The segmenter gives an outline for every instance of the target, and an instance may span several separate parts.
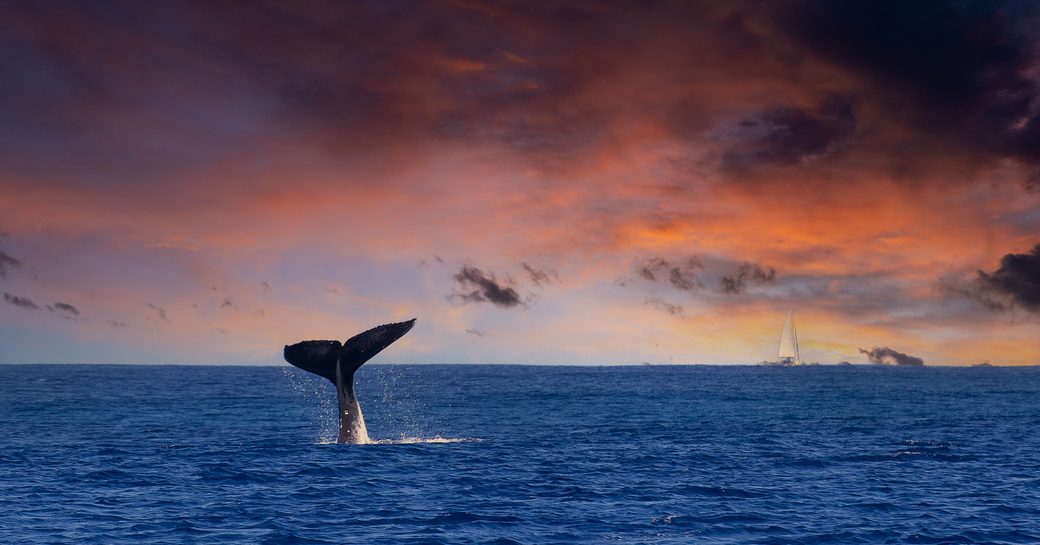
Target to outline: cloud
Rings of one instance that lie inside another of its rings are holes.
[[[852,105],[848,99],[837,96],[828,96],[811,112],[797,107],[787,106],[773,108],[742,120],[732,134],[737,140],[722,156],[722,169],[738,172],[771,165],[784,166],[799,164],[806,160],[827,154],[854,132],[856,121]]]
[[[378,2],[200,3],[188,10],[156,8],[152,2],[63,3],[60,10],[30,1],[4,7],[0,62],[0,190],[5,228],[28,240],[8,250],[37,265],[34,256],[58,256],[64,263],[40,274],[65,299],[114,292],[122,294],[109,316],[140,316],[138,293],[166,302],[193,300],[199,286],[262,278],[281,288],[266,305],[273,324],[312,310],[297,294],[341,281],[374,305],[458,292],[456,300],[521,307],[545,280],[521,267],[551,264],[569,278],[560,305],[630,305],[658,295],[654,308],[670,314],[683,303],[691,315],[749,315],[785,298],[799,297],[850,329],[869,322],[883,328],[875,342],[896,346],[903,325],[921,326],[921,342],[935,345],[945,309],[926,285],[945,270],[994,272],[998,263],[977,264],[978,253],[992,247],[1025,251],[1040,217],[1014,184],[1039,179],[1036,3],[818,1],[613,3],[553,1],[534,3],[432,2],[414,11]],[[433,249],[448,247],[501,274],[483,274],[506,295],[505,305],[491,301],[480,282],[452,281],[460,262],[437,267]],[[775,287],[739,270],[744,260],[776,266],[783,276]],[[617,301],[591,285],[619,272],[635,279]],[[422,257],[442,283],[429,285],[394,268]],[[1012,296],[988,280],[983,294],[1003,309],[1012,304]],[[367,312],[359,297],[343,295],[334,301],[341,312]],[[980,339],[978,311],[956,324]],[[166,310],[153,307],[143,317],[167,322]],[[181,315],[176,327],[188,331],[195,323]],[[579,327],[599,328],[606,312]],[[379,203],[341,211],[341,203]],[[685,261],[695,251],[703,261],[698,267]],[[141,249],[140,239],[166,244]],[[266,158],[258,172],[249,157]],[[233,302],[251,309],[241,292]],[[201,305],[222,304],[218,293]]]
[[[522,302],[518,292],[513,288],[500,283],[494,273],[485,273],[478,268],[471,266],[464,266],[453,276],[453,280],[458,284],[458,288],[462,292],[456,292],[451,296],[465,302],[488,302],[503,308],[511,308],[520,306]]]
[[[464,331],[467,333],[479,337],[484,337],[488,335],[488,332],[485,330],[477,328],[468,328]]]
[[[884,365],[893,363],[898,366],[924,366],[923,359],[905,354],[886,347],[876,347],[870,350],[859,349],[859,352],[866,355],[871,363]]]
[[[939,278],[939,286],[941,290],[973,301],[987,310],[1001,313],[1010,311],[1013,306],[1011,301],[1005,295],[996,293],[988,286],[979,281],[978,275],[982,271],[977,271],[976,277],[966,282],[957,279]]]
[[[673,263],[661,257],[650,258],[636,267],[637,274],[648,280],[653,281],[666,278],[675,289],[692,292],[701,289],[703,285],[697,276],[697,271],[704,268],[698,257],[692,256],[680,263]]]
[[[420,260],[416,265],[420,268],[425,268],[431,266],[431,262],[440,265],[444,264],[445,260],[438,255],[434,254],[428,259],[425,258]]]
[[[3,295],[4,301],[9,304],[22,308],[32,310],[40,310],[39,306],[29,298],[16,296],[4,291]]]
[[[539,287],[554,282],[559,282],[559,274],[554,270],[546,268],[536,268],[525,262],[521,263],[522,268],[526,271],[531,282],[534,286]]]
[[[448,300],[457,300],[464,303],[475,302],[489,302],[502,308],[525,307],[537,300],[537,296],[528,290],[526,298],[522,298],[517,288],[518,282],[508,275],[502,281],[494,272],[486,272],[474,266],[464,265],[452,278],[457,284],[456,291],[448,296]],[[522,261],[521,268],[533,288],[540,288],[552,282],[559,282],[558,273],[552,269],[536,267]]]
[[[42,307],[27,297],[21,297],[5,292],[3,292],[3,298],[6,303],[29,310],[42,310],[43,307],[50,312],[59,314],[63,317],[73,319],[78,318],[81,314],[78,308],[68,303],[58,302]]]
[[[770,284],[775,282],[776,278],[776,272],[774,268],[770,267],[766,268],[750,263],[743,263],[735,273],[720,277],[719,289],[722,294],[740,294],[745,292],[748,281],[758,284]]]
[[[650,9],[640,5],[569,2],[486,6],[465,2],[441,2],[405,13],[366,3],[259,4],[246,11],[232,4],[199,4],[188,15],[156,9],[148,3],[127,3],[102,8],[83,3],[66,6],[60,16],[31,4],[7,9],[9,53],[0,64],[11,83],[0,90],[0,114],[10,122],[0,129],[0,138],[11,143],[10,156],[37,159],[60,151],[80,160],[99,156],[112,169],[159,160],[171,166],[215,159],[221,143],[264,139],[270,126],[326,144],[330,151],[392,156],[425,140],[504,147],[536,168],[585,162],[621,143],[625,128],[643,129],[640,134],[668,134],[696,149],[728,125],[731,141],[719,147],[723,171],[798,165],[846,148],[887,142],[894,154],[919,158],[932,146],[976,152],[973,160],[1012,157],[1036,167],[1040,162],[1040,116],[1034,107],[1038,87],[1029,72],[1036,57],[1035,8],[1031,3],[891,2],[794,0],[789,2],[665,3]],[[187,115],[156,118],[148,133],[123,130],[142,114],[192,112],[208,120],[200,132]],[[114,142],[123,154],[105,154]],[[70,33],[83,39],[54,40]]]
[[[1040,112],[1034,107],[1038,93],[1037,80],[1028,73],[1035,61],[1036,39],[1032,29],[1036,22],[1035,6],[1025,3],[999,3],[985,4],[930,1],[907,4],[896,2],[828,2],[804,1],[780,16],[782,28],[807,54],[824,61],[858,81],[853,85],[885,122],[874,126],[895,136],[889,140],[897,145],[907,145],[906,135],[920,137],[919,149],[940,147],[994,158],[1011,157],[1035,166],[1040,162],[1040,149],[1036,138],[1040,133]]]
[[[1031,312],[1040,313],[1040,244],[1038,244],[1027,254],[1008,254],[1001,258],[1000,266],[992,272],[977,271],[975,281],[971,288],[964,292],[992,310],[1001,311],[1019,306]]]
[[[685,317],[685,312],[682,306],[669,303],[660,298],[654,297],[645,299],[645,304],[649,305],[673,316],[681,317]]]
[[[15,267],[20,267],[23,263],[0,249],[0,278],[6,278],[8,270]]]
[[[146,306],[151,309],[155,311],[158,318],[163,321],[169,322],[166,309],[157,306],[151,303],[147,303]]]
[[[766,267],[747,262],[741,263],[734,272],[722,274],[718,271],[727,267],[729,262],[709,259],[707,267],[702,259],[695,256],[678,263],[659,257],[650,258],[636,266],[636,273],[641,277],[652,282],[667,281],[674,289],[693,293],[702,290],[705,286],[704,278],[718,277],[717,292],[723,294],[741,294],[745,292],[749,283],[758,284],[770,284],[776,282],[776,270],[771,267]]]
[[[938,118],[939,114],[974,113],[982,106],[1002,100],[999,95],[1017,99],[1023,91],[1032,90],[1023,73],[1030,58],[1028,27],[1014,28],[1016,10],[1029,7],[994,4],[981,6],[935,1],[920,2],[910,5],[893,2],[803,2],[790,12],[789,22],[793,24],[792,34],[823,56],[890,89],[906,100],[912,100],[926,119],[940,125],[956,121]]]
[[[47,305],[46,308],[51,312],[56,312],[67,318],[75,318],[80,316],[80,311],[73,305],[61,302],[57,302],[52,305]]]
[[[668,269],[668,262],[661,258],[650,258],[643,264],[637,266],[637,273],[648,281],[656,281],[658,272]]]

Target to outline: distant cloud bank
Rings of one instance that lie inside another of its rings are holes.
[[[876,347],[870,350],[859,349],[859,352],[867,355],[869,361],[874,364],[886,365],[893,364],[900,366],[923,366],[924,362],[922,358],[909,355],[892,349],[887,347]]]

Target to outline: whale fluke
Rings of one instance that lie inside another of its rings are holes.
[[[352,337],[342,344],[335,340],[311,340],[284,346],[283,356],[288,363],[329,380],[336,386],[340,412],[340,430],[338,443],[360,443],[369,442],[362,414],[353,391],[353,377],[358,368],[388,346],[411,330],[417,319],[407,321],[380,325]]]
[[[410,331],[416,322],[416,318],[403,322],[380,325],[352,337],[345,342],[340,352],[340,360],[344,373],[348,371],[352,373],[363,364]]]
[[[341,342],[332,340],[314,340],[310,341],[304,341],[284,348],[284,357],[286,361],[295,366],[328,379],[335,384],[335,368],[340,356]]]

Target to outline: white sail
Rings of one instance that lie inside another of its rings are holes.
[[[780,364],[793,365],[801,365],[797,337],[793,316],[793,309],[789,309],[780,340],[778,357]]]

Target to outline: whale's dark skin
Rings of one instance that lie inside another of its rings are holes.
[[[354,336],[342,344],[334,340],[317,340],[305,341],[284,347],[284,358],[290,364],[330,380],[336,387],[339,407],[340,425],[337,443],[364,443],[369,441],[360,407],[355,396],[353,385],[355,372],[364,363],[411,330],[417,319],[381,325]]]

